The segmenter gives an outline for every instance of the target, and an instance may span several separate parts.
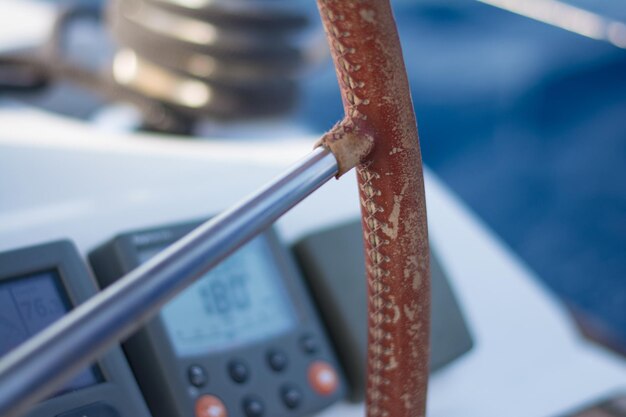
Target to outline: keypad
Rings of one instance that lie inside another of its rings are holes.
[[[239,360],[234,360],[229,363],[228,368],[229,374],[233,381],[237,383],[243,383],[247,381],[250,375],[249,369],[245,363]]]
[[[243,402],[243,409],[246,417],[262,417],[265,412],[265,407],[263,403],[259,398],[253,397],[246,397]]]
[[[276,372],[280,372],[287,368],[288,363],[288,359],[285,353],[279,350],[271,350],[267,355],[267,359],[269,367]]]
[[[203,395],[197,399],[195,407],[195,417],[228,417],[228,413],[226,408],[224,404],[221,399],[216,396],[212,395]]]
[[[315,392],[321,395],[331,395],[338,389],[339,383],[339,378],[337,373],[333,367],[328,363],[324,361],[316,361],[309,366],[308,375],[309,384]]]
[[[303,397],[302,393],[297,387],[290,385],[284,386],[281,390],[281,397],[286,407],[290,409],[296,409],[301,404]]]
[[[300,345],[303,351],[308,354],[314,354],[318,352],[319,350],[319,344],[315,338],[311,335],[304,335],[300,340]]]
[[[208,381],[208,376],[205,370],[201,366],[197,365],[193,365],[188,368],[188,379],[191,385],[197,387],[201,387],[205,385]]]

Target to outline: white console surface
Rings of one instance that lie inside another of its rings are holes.
[[[314,137],[285,141],[194,141],[142,135],[128,135],[95,130],[90,126],[25,109],[0,108],[0,251],[62,238],[74,240],[83,255],[119,232],[200,218],[218,212],[259,187],[310,150]],[[563,308],[528,269],[431,173],[426,174],[426,186],[431,241],[448,273],[476,343],[473,350],[431,378],[428,415],[432,417],[555,417],[578,406],[626,389],[626,365],[624,361],[581,339]],[[333,180],[280,220],[278,226],[283,238],[289,243],[310,232],[356,217],[359,209],[354,175],[350,174],[337,181]],[[321,414],[325,417],[363,416],[363,406],[345,403],[337,405]]]

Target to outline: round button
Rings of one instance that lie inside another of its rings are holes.
[[[305,353],[309,354],[313,354],[318,352],[319,348],[318,342],[316,340],[312,335],[306,335],[301,338],[300,343],[302,349]]]
[[[244,412],[247,417],[261,417],[264,415],[265,409],[263,404],[260,399],[252,397],[246,397],[243,402],[243,408]]]
[[[217,397],[210,395],[203,395],[197,399],[195,407],[195,417],[227,417],[228,415],[226,408],[221,400]]]
[[[297,408],[300,404],[302,400],[302,394],[299,389],[293,386],[284,386],[281,391],[281,396],[284,403],[289,409],[293,409]]]
[[[268,353],[267,357],[268,363],[271,369],[277,372],[279,372],[283,370],[287,367],[288,361],[286,354],[281,351],[277,350],[273,350]]]
[[[208,381],[208,377],[205,370],[201,366],[197,365],[193,365],[188,368],[188,377],[189,381],[193,386],[197,387],[201,387],[205,385]]]
[[[308,377],[309,383],[315,392],[322,395],[329,395],[333,393],[337,390],[339,383],[339,378],[334,368],[329,364],[323,361],[316,361],[310,365],[308,372]]]
[[[230,375],[233,380],[238,383],[244,383],[249,377],[249,371],[247,366],[243,362],[239,361],[232,361],[229,363],[228,370]]]

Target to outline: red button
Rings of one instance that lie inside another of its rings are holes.
[[[331,365],[322,361],[316,361],[311,364],[308,371],[308,379],[311,386],[316,392],[322,395],[329,395],[333,393],[337,390],[339,383],[338,375]]]
[[[203,395],[197,399],[195,409],[195,413],[196,417],[227,417],[228,415],[226,408],[221,400],[217,397],[210,395]]]

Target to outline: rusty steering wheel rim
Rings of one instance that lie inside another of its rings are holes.
[[[339,161],[339,176],[356,165],[361,207],[362,225],[365,245],[368,297],[368,343],[366,407],[368,417],[416,417],[425,415],[429,349],[430,297],[429,257],[423,174],[416,121],[399,39],[389,0],[317,0],[337,74],[345,113],[345,118],[323,136],[319,144],[330,149]]]

